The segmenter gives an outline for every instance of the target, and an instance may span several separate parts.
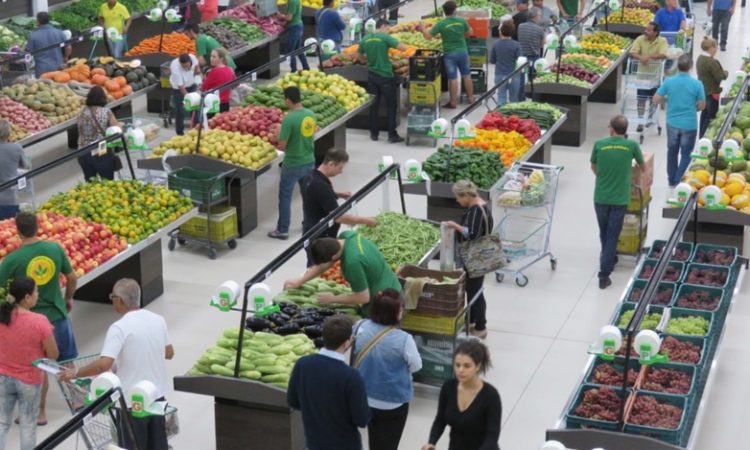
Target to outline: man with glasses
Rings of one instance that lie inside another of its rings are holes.
[[[141,288],[134,279],[124,278],[116,282],[109,297],[116,312],[124,316],[109,327],[99,359],[79,369],[71,369],[60,373],[59,379],[65,381],[77,378],[93,377],[116,368],[116,373],[126,394],[138,383],[145,380],[153,383],[156,388],[155,400],[164,401],[164,397],[169,388],[169,379],[165,360],[174,358],[174,350],[171,344],[164,318],[152,312],[141,308]],[[143,418],[132,417],[134,435],[139,448],[153,450],[168,450],[165,416],[157,415]],[[125,448],[131,448],[128,432],[123,432],[122,437]],[[127,398],[128,405],[131,400]]]

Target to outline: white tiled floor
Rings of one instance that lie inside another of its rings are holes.
[[[633,270],[633,263],[624,258],[613,275],[613,285],[605,291],[599,290],[596,281],[598,248],[597,232],[591,199],[594,179],[589,170],[588,158],[593,141],[606,135],[608,119],[619,111],[614,105],[589,104],[588,140],[581,148],[553,147],[552,163],[564,165],[552,232],[552,248],[560,264],[554,273],[545,260],[528,270],[529,285],[521,289],[509,280],[500,284],[489,278],[486,283],[490,337],[486,341],[492,352],[494,367],[487,377],[501,392],[504,407],[501,446],[507,450],[534,450],[543,442],[545,430],[554,425],[581,376],[589,342],[607,321]],[[274,168],[259,180],[259,228],[241,240],[236,250],[223,252],[217,261],[209,261],[202,250],[181,249],[170,254],[164,247],[165,294],[148,308],[166,317],[177,355],[168,365],[171,375],[183,375],[206,347],[210,346],[224,328],[237,325],[239,317],[236,313],[221,313],[206,304],[216,285],[227,279],[245,281],[289,244],[264,237],[275,224],[278,169]],[[750,396],[746,381],[750,371],[750,352],[744,347],[750,334],[745,326],[750,318],[747,289],[731,314],[715,384],[696,450],[741,449]],[[433,149],[371,143],[365,131],[348,130],[348,147],[352,159],[345,173],[335,180],[337,188],[355,191],[373,174],[378,160],[387,153],[402,162],[410,158],[425,159]],[[169,400],[179,407],[182,432],[172,443],[175,449],[214,449],[212,398],[176,392],[169,394]],[[72,316],[81,354],[99,352],[108,325],[118,318],[109,306],[78,302]],[[648,136],[643,150],[656,152],[655,180],[648,240],[666,237],[674,222],[661,219],[661,207],[668,196],[665,169],[665,137]],[[437,389],[418,385],[401,448],[413,450],[425,443],[436,405]],[[737,69],[748,42],[748,10],[739,8],[731,23],[729,51],[718,56],[730,73]],[[41,197],[75,184],[81,178],[76,165],[72,163],[36,184]],[[38,430],[40,440],[70,417],[55,386],[49,394],[49,425]],[[66,152],[63,138],[55,138],[28,150],[37,164]],[[300,255],[273,275],[268,282],[278,290],[284,279],[301,271],[305,263]],[[425,198],[407,195],[407,212],[416,217],[425,217]],[[360,212],[375,214],[382,206],[378,190],[358,206]],[[429,11],[433,2],[418,0],[403,9],[409,19]],[[295,193],[293,223],[300,224],[300,197]],[[697,3],[699,25],[705,21],[705,3]],[[11,449],[17,445],[17,427],[12,427]],[[137,111],[145,111],[144,101],[136,102]],[[393,188],[390,203],[395,207],[397,199]],[[292,230],[293,235],[301,232],[298,224]],[[447,448],[447,436],[438,447]],[[75,448],[71,440],[63,448]]]

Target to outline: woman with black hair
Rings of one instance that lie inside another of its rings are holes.
[[[44,372],[32,366],[32,361],[41,358],[57,359],[59,353],[53,333],[53,327],[45,316],[30,311],[36,305],[38,293],[35,282],[29,277],[17,277],[10,284],[8,296],[0,303],[0,377],[0,419],[0,450],[5,448],[7,434],[12,422],[12,414],[17,402],[19,406],[20,432],[20,450],[32,450],[36,445],[36,429]]]
[[[100,141],[106,137],[106,128],[119,125],[114,115],[107,107],[107,94],[101,86],[92,86],[86,98],[86,106],[79,112],[77,121],[78,131],[78,148],[82,148],[94,142]],[[89,153],[79,157],[78,161],[82,169],[86,182],[97,176],[106,179],[113,180],[116,169],[116,158],[118,158],[113,151],[109,150],[103,155],[97,157]]]
[[[394,289],[389,288],[378,293],[371,302],[370,318],[360,321],[355,328],[355,342],[352,354],[353,367],[357,368],[364,379],[371,415],[368,431],[369,448],[375,450],[397,450],[405,425],[408,414],[409,404],[413,396],[412,378],[411,374],[420,370],[422,363],[415,341],[411,335],[398,328],[403,312],[404,301],[400,293]]]

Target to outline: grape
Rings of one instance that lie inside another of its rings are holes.
[[[690,253],[687,249],[676,247],[674,253],[670,259],[678,261],[686,261],[690,258]],[[658,243],[654,245],[652,253],[651,258],[657,259],[661,257],[663,250],[665,246],[665,243]]]
[[[645,316],[641,322],[639,330],[647,329],[651,330],[655,330],[661,320],[662,315],[659,313],[650,313]],[[623,329],[627,327],[634,314],[634,310],[628,310],[621,315],[618,321],[617,326]]]
[[[647,395],[638,395],[626,423],[638,425],[643,425],[657,428],[676,429],[682,420],[683,409],[665,401],[659,401],[655,397]]]
[[[611,363],[602,363],[595,367],[588,381],[595,384],[621,386],[623,381],[622,372],[622,368],[615,368]],[[628,386],[630,387],[634,386],[639,372],[635,370],[628,370]]]
[[[667,324],[666,332],[671,334],[694,335],[705,335],[707,334],[710,322],[705,318],[698,316],[687,316],[683,317],[677,317],[671,318]]]
[[[683,363],[696,364],[700,361],[701,355],[701,347],[691,342],[679,340],[671,336],[668,336],[663,339],[660,350],[660,354],[667,355],[672,362],[679,362]]]
[[[664,272],[661,280],[675,282],[679,280],[681,273],[679,269],[675,266],[669,265]],[[653,273],[654,269],[654,265],[644,265],[642,270],[638,278],[643,279],[650,279]]]
[[[665,368],[661,369],[651,368],[647,373],[641,389],[659,392],[664,392],[672,394],[688,394],[692,383],[692,376],[686,372],[673,369]]]
[[[610,388],[603,386],[604,387],[591,389],[585,392],[582,401],[575,409],[573,414],[577,416],[597,420],[609,421],[613,422],[618,420],[620,411],[622,406],[622,399]]]
[[[730,266],[734,262],[735,254],[734,250],[720,250],[710,250],[706,251],[702,250],[698,250],[694,259],[694,262],[698,263],[719,265],[726,266]]]
[[[727,272],[713,269],[704,269],[692,268],[689,272],[685,282],[689,284],[719,287],[724,286],[727,280]]]
[[[667,305],[672,298],[673,294],[673,288],[665,286],[658,286],[656,294],[652,300],[651,304],[663,305]],[[634,288],[631,293],[629,300],[631,302],[637,303],[641,300],[643,289],[639,288]]]
[[[704,290],[697,290],[680,297],[677,302],[677,306],[685,308],[714,311],[716,309],[721,299],[721,295],[713,295],[709,292]]]

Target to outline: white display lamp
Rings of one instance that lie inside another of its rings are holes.
[[[619,10],[621,5],[620,4],[619,0],[609,0],[608,6],[611,12],[612,11],[617,11]]]
[[[109,126],[105,131],[105,137],[108,138],[115,135],[122,134],[123,132],[122,128],[118,126]],[[118,139],[107,142],[107,148],[116,148],[122,146],[122,140]]]
[[[740,145],[736,140],[732,139],[727,139],[723,141],[723,142],[719,151],[723,152],[725,159],[730,162],[735,161],[744,161],[744,158],[740,150]]]
[[[164,12],[164,16],[167,22],[170,23],[177,23],[181,21],[182,19],[181,15],[179,14],[177,10],[173,8],[169,8]]]
[[[321,52],[324,56],[329,56],[335,53],[336,47],[336,45],[334,41],[330,39],[325,39],[327,40],[323,40],[320,44],[320,48]]]
[[[472,127],[470,122],[466,119],[460,119],[454,124],[453,133],[453,139],[460,140],[471,139],[475,136],[472,135]]]
[[[680,182],[675,188],[675,197],[667,200],[668,204],[676,206],[684,206],[690,196],[694,192],[693,188],[690,184],[685,182]]]
[[[655,331],[651,330],[641,330],[636,336],[634,340],[634,350],[639,356],[639,361],[641,364],[648,365],[660,362],[667,362],[668,358],[663,355],[659,355],[661,343],[661,339]]]
[[[549,63],[546,59],[542,58],[538,58],[534,63],[534,68],[538,74],[550,72],[549,71]]]
[[[746,72],[742,70],[739,70],[735,72],[734,77],[735,83],[737,83],[741,84],[747,76]]]
[[[227,280],[218,287],[211,299],[209,305],[215,307],[223,312],[229,312],[237,303],[241,292],[241,288],[239,284],[232,280]]]
[[[600,330],[599,335],[593,344],[589,346],[588,353],[596,355],[605,360],[610,361],[614,360],[616,354],[620,349],[622,345],[622,332],[617,326],[611,325],[605,325]]]
[[[572,51],[577,49],[581,47],[578,40],[576,36],[572,35],[567,35],[563,40],[564,47],[567,49]]]
[[[95,41],[100,41],[103,39],[104,33],[104,28],[101,26],[95,26],[90,29],[91,33],[90,40]]]
[[[558,441],[554,440],[550,440],[543,443],[539,450],[567,450],[567,449],[564,444]]]
[[[515,68],[517,69],[522,66],[526,64],[527,64],[528,60],[526,57],[522,56],[519,56],[516,61]],[[522,71],[525,73],[526,72],[526,68]]]
[[[447,119],[443,118],[438,118],[432,122],[428,135],[433,138],[438,139],[445,137],[448,130],[449,126]]]
[[[199,93],[195,92],[192,92],[185,95],[183,102],[184,108],[185,110],[191,112],[199,109],[200,105],[201,97]]]
[[[128,144],[128,148],[131,150],[144,150],[149,147],[145,144],[145,134],[143,130],[139,128],[129,128],[126,132],[126,137]]]
[[[64,40],[70,40],[72,37],[72,32],[68,29],[62,31]]]
[[[220,111],[220,96],[214,93],[210,93],[205,96],[204,101],[204,109],[206,113],[210,114],[214,114]]]
[[[307,55],[311,56],[315,55],[318,43],[317,39],[310,37],[304,41],[303,47],[313,46],[311,47],[306,52]]]
[[[711,140],[704,137],[699,140],[696,144],[694,151],[690,156],[694,159],[701,159],[706,160],[711,152],[713,148],[713,144]]]
[[[375,32],[376,28],[376,22],[373,18],[369,19],[365,22],[365,30],[367,33],[371,33]]]
[[[160,8],[156,7],[151,9],[146,16],[147,19],[152,22],[156,22],[161,21],[161,20],[163,16],[163,10]]]
[[[559,46],[559,36],[555,33],[548,33],[545,38],[545,47],[550,50],[554,50],[558,48]]]
[[[362,24],[363,22],[361,18],[357,17],[353,17],[349,20],[350,36],[350,40],[355,41],[356,35],[360,33],[362,29]]]
[[[166,10],[169,6],[169,2],[166,0],[159,0],[156,7],[162,10]]]
[[[256,317],[263,317],[275,312],[280,312],[280,308],[272,302],[271,290],[269,286],[263,283],[254,283],[248,291],[248,298],[252,300],[254,312]]]
[[[723,209],[726,207],[720,203],[723,193],[721,189],[717,186],[711,185],[712,186],[707,186],[702,189],[701,190],[699,195],[703,202],[705,208],[710,209]]]
[[[423,171],[421,162],[415,159],[410,159],[405,162],[404,166],[406,173],[406,177],[407,181],[414,182],[420,182],[424,180],[423,176],[425,175]]]

